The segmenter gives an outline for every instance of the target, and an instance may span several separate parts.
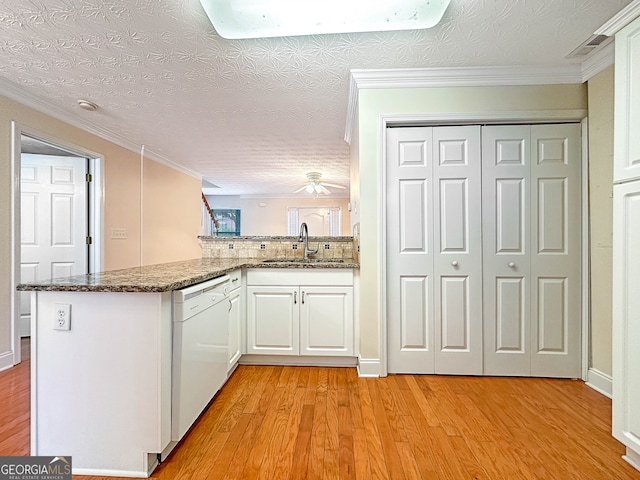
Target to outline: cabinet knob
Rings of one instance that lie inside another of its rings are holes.
[[[454,261],[451,262],[451,264],[453,267],[457,267],[458,266],[458,262],[454,260]]]
[[[301,293],[301,303],[304,304],[305,302],[305,293],[303,290]]]
[[[297,304],[297,291],[294,291],[294,304]]]
[[[513,268],[517,265],[513,262],[509,262],[508,265],[511,268]]]

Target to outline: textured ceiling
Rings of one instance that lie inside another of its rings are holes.
[[[306,171],[321,171],[325,181],[349,186],[349,147],[344,141],[350,70],[426,67],[567,64],[565,57],[631,0],[453,0],[440,25],[428,30],[390,33],[370,33],[227,41],[216,34],[197,0],[1,0],[0,5],[0,77],[17,85],[19,90],[55,105],[58,109],[127,140],[196,172],[220,187],[219,194],[289,194],[304,182]],[[79,110],[76,101],[82,97],[101,106],[95,113]]]

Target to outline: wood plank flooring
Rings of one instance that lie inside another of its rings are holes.
[[[152,478],[166,480],[199,479],[452,479],[531,479],[640,480],[640,474],[620,458],[625,449],[611,435],[611,401],[578,381],[518,378],[421,376],[399,375],[378,379],[358,378],[355,368],[329,368],[241,366],[174,452],[154,473]],[[26,455],[29,451],[29,393],[27,360],[14,369],[0,373],[0,420],[0,455]],[[74,476],[74,479],[107,479],[115,477]]]

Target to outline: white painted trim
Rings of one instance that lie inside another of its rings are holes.
[[[104,196],[105,189],[104,178],[104,159],[101,155],[93,158],[89,159],[89,172],[92,176],[92,181],[89,187],[89,201],[90,215],[89,234],[92,238],[93,242],[90,248],[89,269],[89,273],[96,273],[103,270],[104,260]]]
[[[533,85],[582,83],[579,63],[567,65],[511,66],[471,67],[451,67],[400,69],[375,69],[365,70],[355,69],[351,70],[351,75],[357,86],[357,90],[377,88],[422,88],[445,87],[494,86]]]
[[[381,366],[380,359],[372,358],[367,359],[360,357],[358,359],[358,364],[357,368],[359,377],[375,378],[380,377],[381,370]]]
[[[72,468],[72,475],[85,475],[89,476],[110,477],[118,477],[141,478],[150,478],[150,472],[138,471],[114,470],[104,469],[100,469]]]
[[[640,471],[640,454],[628,447],[626,447],[626,454],[621,457],[632,466],[639,471]]]
[[[588,119],[584,118],[581,123],[582,142],[581,149],[581,232],[581,303],[582,357],[582,380],[587,382],[590,359],[590,280],[590,234],[589,195],[589,180]]]
[[[500,124],[506,122],[520,124],[559,122],[579,122],[587,116],[588,110],[584,109],[574,109],[570,110],[547,110],[525,111],[502,111],[480,112],[450,112],[419,114],[387,114],[380,116],[385,129],[389,124],[407,126],[421,126],[464,125],[470,122],[486,124]]]
[[[349,144],[351,143],[354,121],[356,117],[359,93],[360,89],[387,88],[423,88],[446,87],[495,86],[533,85],[556,84],[582,84],[584,76],[580,64],[563,65],[515,66],[435,68],[351,70],[344,140]]]
[[[609,398],[612,398],[612,378],[611,376],[592,368],[588,368],[588,376],[586,381],[586,385],[590,387]]]
[[[284,355],[243,354],[239,359],[238,364],[243,365],[267,365],[290,366],[311,366],[334,367],[357,367],[357,357],[327,356],[306,356]]]
[[[45,98],[38,97],[25,90],[18,85],[0,77],[0,94],[23,105],[50,116],[113,143],[134,153],[139,153],[140,145],[121,135],[87,120],[86,115],[81,116],[69,112],[50,102]],[[144,155],[150,159],[195,178],[201,181],[202,175],[159,154],[151,151],[147,148]]]
[[[387,221],[387,192],[386,188],[387,180],[387,138],[386,131],[388,123],[392,123],[392,119],[396,117],[395,115],[382,115],[379,119],[379,148],[378,173],[379,183],[380,201],[377,207],[377,218],[380,218],[381,227],[379,231],[380,253],[381,259],[379,263],[379,272],[381,281],[379,305],[380,311],[380,337],[381,341],[379,350],[380,364],[379,370],[381,378],[388,376],[388,357],[387,292],[387,246],[386,235],[388,222]]]
[[[615,43],[613,39],[608,43],[600,47],[582,63],[582,81],[585,82],[597,74],[614,64],[615,56]]]
[[[0,371],[1,371],[5,370],[14,366],[14,356],[13,351],[10,351],[0,354]]]
[[[37,444],[38,446],[38,432],[37,427],[38,423],[38,414],[36,385],[38,385],[38,371],[37,367],[38,363],[38,335],[36,325],[36,319],[38,315],[38,305],[37,298],[39,294],[36,290],[31,295],[31,336],[30,359],[30,379],[31,383],[30,394],[30,454],[34,456],[38,455]]]
[[[11,219],[10,234],[11,250],[10,266],[11,270],[10,275],[10,302],[11,340],[11,349],[13,356],[13,366],[21,362],[21,356],[20,329],[19,325],[20,319],[20,299],[18,291],[16,289],[18,281],[20,277],[20,241],[19,237],[20,227],[20,196],[19,192],[20,178],[20,130],[14,121],[11,122],[11,164],[10,168],[11,174]]]
[[[386,299],[386,229],[387,221],[386,206],[387,202],[386,193],[386,128],[390,125],[435,125],[462,124],[472,122],[484,124],[491,123],[538,123],[546,121],[562,121],[582,122],[586,119],[587,111],[582,109],[575,110],[539,111],[487,112],[451,112],[428,114],[403,114],[381,115],[379,119],[379,149],[377,163],[380,193],[378,207],[378,214],[381,221],[379,266],[380,264],[380,342],[379,347],[380,363],[380,376],[386,376],[388,372],[387,355],[387,322]],[[588,328],[588,322],[585,327],[584,319],[581,328]],[[586,357],[582,356],[583,370]],[[587,336],[583,330],[582,337]],[[583,162],[587,160],[583,156]]]
[[[594,32],[594,34],[599,35],[613,36],[640,15],[640,0],[634,0]]]

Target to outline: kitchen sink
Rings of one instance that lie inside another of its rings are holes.
[[[299,258],[293,259],[289,258],[283,259],[279,259],[269,259],[263,260],[263,263],[344,263],[344,259],[329,259],[321,258],[305,259]]]

